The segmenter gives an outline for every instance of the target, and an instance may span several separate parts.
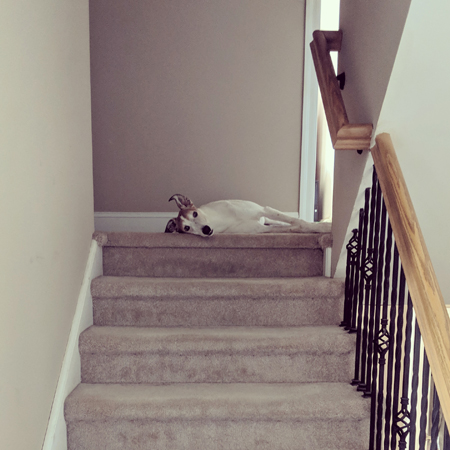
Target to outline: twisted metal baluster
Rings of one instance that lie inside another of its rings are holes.
[[[373,344],[373,354],[371,380],[371,393],[372,395],[371,408],[370,439],[369,448],[373,448],[374,441],[376,438],[376,449],[379,450],[381,445],[381,425],[378,429],[377,409],[377,405],[382,408],[383,394],[381,390],[381,396],[377,395],[378,377],[378,364],[382,364],[378,357],[383,357],[383,367],[385,362],[384,356],[387,349],[385,345],[387,319],[384,324],[384,332],[381,328],[383,323],[380,324],[380,319],[382,304],[382,291],[384,286],[383,280],[386,281],[385,266],[385,241],[387,214],[386,206],[382,200],[381,188],[378,184],[378,196],[380,200],[381,214],[381,220],[379,232],[379,239],[377,269],[377,278],[375,302],[375,314],[373,331],[374,335]]]
[[[343,319],[340,326],[347,330],[351,328],[351,320],[354,301],[354,290],[356,265],[358,254],[358,230],[356,229],[352,230],[353,234],[346,247],[347,251],[347,263],[346,267],[345,290],[345,297]]]
[[[387,406],[387,403],[384,386],[385,374],[386,354],[390,348],[391,336],[387,328],[388,322],[388,310],[390,279],[392,248],[392,230],[389,220],[388,224],[385,252],[383,295],[383,304],[381,326],[377,336],[377,350],[379,357],[379,366],[378,385],[377,389],[378,395],[377,401],[376,438],[376,449],[380,450],[382,441],[383,429],[383,405]],[[383,201],[383,215],[386,209]],[[375,385],[375,377],[374,382]]]
[[[374,347],[374,336],[377,332],[379,316],[379,310],[378,306],[380,294],[380,285],[382,277],[382,255],[380,262],[378,256],[384,246],[383,240],[380,235],[384,235],[384,227],[380,224],[381,206],[381,188],[376,177],[376,183],[375,185],[376,193],[375,230],[373,252],[373,282],[371,288],[369,322],[368,347],[367,370],[364,397],[372,397],[372,372],[374,364],[376,369],[376,364],[373,363],[377,356]],[[380,248],[381,241],[381,250]]]
[[[361,246],[362,246],[363,225],[364,219],[364,210],[360,209],[359,220],[357,235],[357,251],[355,263],[355,277],[354,281],[353,302],[353,307],[350,328],[348,333],[353,333],[357,332],[357,324],[356,326],[357,315],[362,313],[359,311],[360,305],[358,293],[359,293],[360,275],[361,260],[362,250]]]
[[[406,439],[410,431],[410,425],[411,421],[410,414],[408,407],[409,402],[408,397],[401,397],[401,404],[402,408],[398,413],[396,419],[396,423],[397,433],[400,439],[399,444],[399,449],[402,450],[406,449]]]

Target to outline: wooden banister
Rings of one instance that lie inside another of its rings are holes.
[[[370,148],[371,137],[373,128],[372,124],[350,124],[349,121],[330,55],[329,51],[339,51],[341,47],[342,37],[342,31],[326,31],[316,30],[313,34],[313,40],[310,45],[311,50],[319,85],[332,143],[335,150],[362,150]]]
[[[376,136],[376,144],[371,150],[372,155],[395,238],[418,323],[446,423],[450,427],[450,320],[422,234],[394,148],[389,134],[384,133]]]

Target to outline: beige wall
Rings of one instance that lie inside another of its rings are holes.
[[[90,245],[93,228],[92,174],[89,75],[88,2],[82,0],[4,0],[0,9],[0,99],[0,191],[1,221],[0,249],[0,448],[14,450],[39,450],[42,445]]]
[[[386,132],[390,133],[397,153],[437,276],[446,303],[450,305],[450,241],[446,227],[450,219],[449,209],[450,193],[450,146],[448,136],[449,125],[450,85],[448,78],[450,67],[447,38],[448,22],[450,15],[450,3],[437,0],[432,0],[425,3],[418,0],[412,0],[410,10],[379,119],[377,133]]]
[[[340,28],[343,32],[342,50],[339,54],[339,73],[346,72],[346,86],[342,92],[350,123],[372,123],[376,126],[385,94],[411,0],[400,0],[393,2],[389,0],[368,1],[352,0],[341,0],[340,17]],[[335,167],[333,209],[333,233],[332,274],[336,268],[345,237],[367,159],[367,154],[359,155],[354,151],[337,151],[335,155]]]
[[[303,68],[303,42],[304,0],[201,0],[193,1],[127,0],[91,0],[91,40],[95,211],[169,211],[175,208],[167,202],[174,193],[186,194],[198,205],[214,200],[230,198],[244,198],[287,211],[298,211],[302,72]]]

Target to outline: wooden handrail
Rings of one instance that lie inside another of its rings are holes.
[[[401,169],[389,134],[383,133],[376,137],[376,144],[371,150],[372,155],[398,249],[415,312],[443,413],[446,423],[450,428],[450,320],[423,237]]]
[[[446,423],[450,428],[450,320],[409,194],[390,136],[386,133],[376,136],[376,144],[371,150],[372,155],[397,246],[420,330],[443,413]],[[337,150],[348,149],[352,150],[369,149],[373,124],[349,124],[347,114],[329,52],[341,50],[342,32],[315,31],[310,45],[333,146]]]
[[[350,124],[340,90],[330,55],[329,51],[339,51],[341,47],[342,37],[342,31],[326,31],[316,30],[313,34],[313,40],[310,45],[311,50],[320,90],[333,146],[334,150],[362,150],[370,148],[371,138],[373,128],[372,124]]]

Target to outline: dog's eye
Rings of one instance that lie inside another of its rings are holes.
[[[186,231],[186,232],[190,230],[190,227],[188,226],[184,226],[184,231]]]
[[[195,219],[198,215],[198,213],[197,212],[193,212],[193,216]]]

